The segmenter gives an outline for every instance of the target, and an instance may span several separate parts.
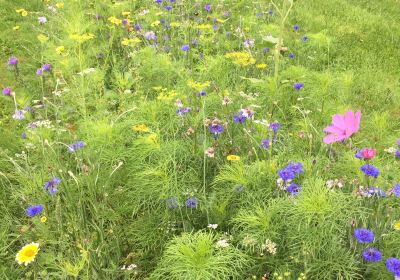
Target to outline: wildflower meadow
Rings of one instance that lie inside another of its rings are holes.
[[[400,2],[396,0],[267,0],[263,1],[215,0],[0,0],[0,279],[57,279],[242,280],[350,280],[355,279],[400,280],[400,102]]]

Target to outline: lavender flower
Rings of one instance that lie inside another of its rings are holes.
[[[186,207],[191,209],[196,208],[197,208],[198,202],[197,198],[193,197],[192,197],[188,199],[187,200],[185,203]]]
[[[19,61],[18,60],[15,56],[11,56],[13,57],[10,57],[8,61],[8,65],[13,66],[17,66]]]
[[[39,17],[38,16],[38,20],[39,24],[45,24],[47,22],[47,18],[43,16]]]
[[[157,38],[154,32],[153,31],[149,31],[145,33],[144,36],[147,40],[151,41],[155,41]]]
[[[204,7],[204,8],[207,12],[211,12],[212,8],[210,4],[206,4]]]
[[[68,152],[72,153],[78,151],[76,150],[81,149],[85,147],[85,143],[82,141],[77,141],[73,143],[68,146]]]
[[[262,138],[260,147],[266,149],[268,149],[269,148],[271,143],[271,139],[263,139]]]
[[[187,52],[190,48],[190,46],[186,44],[182,46],[181,50]]]
[[[183,116],[187,114],[191,111],[191,108],[189,107],[181,107],[183,108],[178,108],[176,112],[178,116]]]
[[[25,119],[25,111],[21,110],[15,110],[15,112],[12,117],[13,119],[17,120],[21,120]]]
[[[4,96],[10,96],[12,92],[12,89],[9,87],[7,87],[3,89],[2,92]]]
[[[397,197],[400,197],[400,184],[396,184],[392,189],[393,194]]]

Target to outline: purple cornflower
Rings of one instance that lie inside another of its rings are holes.
[[[198,203],[198,202],[197,198],[193,197],[192,197],[188,199],[187,200],[185,203],[186,207],[192,209],[197,207]]]
[[[261,50],[264,50],[262,51],[266,53],[270,52],[270,48],[266,47]]]
[[[8,61],[8,65],[15,66],[17,65],[19,61],[18,60],[15,56],[11,56],[13,57],[10,57]]]
[[[45,71],[50,72],[52,69],[52,65],[47,63],[42,65],[42,70]]]
[[[287,188],[286,186],[286,191],[287,191],[293,196],[295,196],[299,194],[299,192],[303,189],[300,186],[294,183],[290,184]]]
[[[175,197],[171,197],[166,200],[166,204],[167,208],[171,209],[175,209],[179,207],[179,203],[177,198]]]
[[[215,139],[219,137],[217,136],[224,131],[224,127],[223,126],[218,119],[214,119],[208,127],[210,132],[214,134],[214,137]]]
[[[210,4],[206,4],[204,7],[204,8],[207,12],[211,12],[212,7],[211,6]]]
[[[374,238],[374,233],[366,228],[359,228],[354,230],[354,236],[357,240],[358,242],[362,243],[366,243],[373,242]]]
[[[273,122],[275,123],[270,123],[269,126],[272,130],[274,133],[275,134],[277,133],[281,126],[278,122]]]
[[[294,25],[293,28],[294,30],[298,31],[300,27],[299,25]]]
[[[181,107],[183,108],[178,108],[176,112],[178,116],[183,116],[187,114],[191,111],[191,108],[189,107]]]
[[[284,169],[280,169],[278,172],[279,177],[284,180],[285,180],[285,181],[294,179],[296,174],[291,170],[286,168]]]
[[[141,29],[142,27],[142,25],[140,24],[135,24],[134,26],[134,30],[137,31]]]
[[[158,4],[161,4],[163,0],[155,0],[154,2]]]
[[[10,96],[12,92],[12,89],[9,87],[7,87],[3,89],[2,92],[4,96]]]
[[[362,160],[360,159],[364,159],[363,154],[363,150],[359,150],[355,155],[356,158]]]
[[[391,257],[386,260],[386,266],[389,272],[393,273],[396,277],[400,277],[400,260],[396,258]]]
[[[370,165],[366,164],[361,167],[361,171],[366,175],[372,177],[376,177],[374,178],[378,177],[379,173],[379,169],[375,167],[372,165]]]
[[[241,124],[245,123],[245,122],[247,119],[247,117],[245,116],[243,111],[240,111],[238,115],[234,115],[233,118],[233,122],[236,123],[241,123]]]
[[[172,9],[172,6],[168,5],[163,7],[165,8],[165,9],[169,11],[173,10]]]
[[[21,110],[15,110],[15,112],[12,117],[13,117],[13,119],[17,120],[21,120],[25,119],[25,111]]]
[[[292,171],[295,175],[298,174],[304,173],[303,166],[301,162],[298,162],[296,165],[294,162],[290,162],[288,166],[285,168]]]
[[[397,197],[400,197],[400,184],[396,184],[392,189],[393,194]]]
[[[46,182],[45,186],[45,190],[48,191],[49,191],[50,195],[52,196],[58,191],[56,187],[61,181],[59,177],[55,177],[47,182]]]
[[[394,155],[396,158],[400,158],[400,150],[397,150],[394,154]]]
[[[121,23],[124,25],[126,25],[128,22],[128,20],[126,19],[122,19]]]
[[[187,52],[190,48],[190,46],[186,44],[182,46],[181,49],[183,51]]]
[[[29,206],[26,210],[26,215],[29,217],[33,217],[38,215],[42,212],[44,207],[43,206],[42,204],[37,204],[39,205],[35,205]]]
[[[82,141],[77,141],[73,143],[68,146],[68,152],[72,153],[79,149],[81,149],[85,147],[85,143]]]
[[[268,14],[272,16],[273,15],[273,11],[272,10],[268,10]]]
[[[263,139],[262,138],[260,147],[266,149],[268,149],[269,148],[271,143],[271,139]]]
[[[381,261],[382,257],[382,253],[378,250],[376,248],[370,247],[371,248],[367,248],[362,254],[365,261],[366,260],[368,262],[377,262]]]
[[[22,139],[26,139],[27,138],[27,134],[26,133],[22,133],[21,136]]]
[[[297,90],[298,91],[303,89],[304,87],[304,83],[294,83],[293,85],[293,89]]]
[[[43,69],[42,68],[38,68],[36,72],[36,75],[40,76],[43,75]]]

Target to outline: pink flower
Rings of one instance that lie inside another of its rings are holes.
[[[347,139],[351,137],[354,133],[358,132],[361,118],[361,112],[357,112],[347,111],[344,116],[339,114],[335,114],[332,118],[332,124],[324,129],[324,132],[331,133],[323,139],[324,143],[329,144],[335,142],[339,142]]]
[[[373,149],[366,148],[362,150],[362,155],[364,159],[370,159],[374,157],[376,155],[377,151],[374,149]]]

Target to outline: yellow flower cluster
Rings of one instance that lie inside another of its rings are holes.
[[[253,58],[251,54],[244,52],[233,52],[225,54],[225,57],[232,60],[233,63],[242,66],[247,66],[255,64],[256,60]]]
[[[264,69],[268,66],[265,64],[256,64],[256,68],[260,69]]]
[[[133,126],[132,125],[132,129],[137,132],[149,132],[150,130],[147,125],[143,124],[137,124]]]
[[[39,34],[37,37],[38,40],[42,43],[43,43],[49,40],[50,39],[46,36],[42,34]]]
[[[198,29],[203,30],[213,30],[212,25],[208,24],[200,24],[202,25],[198,25],[194,28]]]
[[[15,11],[21,15],[21,16],[25,17],[29,14],[28,13],[25,9],[19,9]]]
[[[118,25],[122,24],[122,21],[119,19],[113,16],[112,16],[108,18],[108,21],[112,23],[113,24]]]
[[[123,38],[123,40],[121,42],[122,45],[125,46],[134,46],[141,42],[141,40],[137,38]]]
[[[193,81],[194,80],[189,80],[188,82],[187,80],[187,85],[193,89],[197,91],[205,90],[206,88],[210,86],[210,81],[202,82],[204,83]]]
[[[86,33],[81,35],[77,34],[73,34],[69,36],[69,38],[80,43],[82,43],[95,38],[95,35],[91,33]]]
[[[56,3],[56,7],[59,9],[62,9],[64,7],[64,3],[62,2],[58,3]]]
[[[167,92],[165,88],[165,90],[163,89],[159,94],[159,96],[157,98],[158,100],[169,101],[173,100],[177,95],[177,92],[174,90],[172,90]]]

